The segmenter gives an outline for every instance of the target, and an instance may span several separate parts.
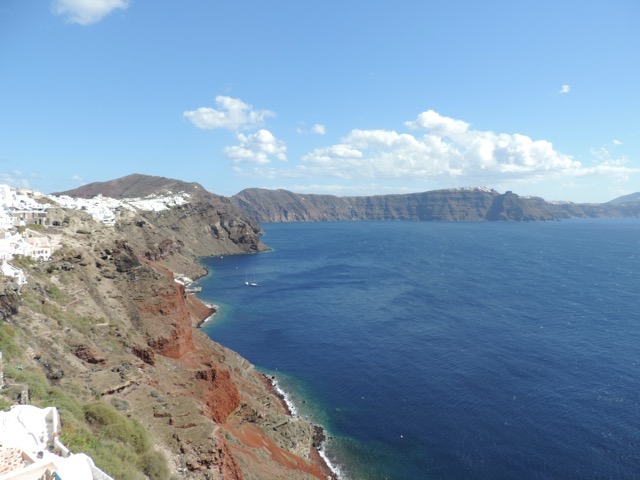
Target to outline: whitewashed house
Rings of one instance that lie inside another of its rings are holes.
[[[12,259],[14,255],[25,255],[25,247],[26,243],[21,235],[17,233],[11,233],[7,231],[0,231],[0,261]]]
[[[56,407],[40,408],[29,405],[15,405],[7,412],[0,412],[0,480],[25,480],[53,478],[80,480],[114,480],[105,473],[96,467],[91,458],[84,454],[73,454],[59,439],[60,419]]]
[[[55,242],[53,237],[33,230],[27,229],[23,234],[25,244],[24,249],[24,255],[28,256],[38,261],[48,261],[53,253],[57,248],[59,242]]]
[[[14,206],[16,199],[16,193],[12,190],[10,186],[5,184],[0,184],[0,207],[10,207]]]
[[[14,227],[14,220],[9,210],[5,209],[5,208],[0,206],[0,230],[8,230]]]
[[[27,282],[26,277],[23,271],[18,268],[13,266],[6,261],[2,261],[0,265],[0,271],[4,276],[14,278],[15,282],[20,286],[25,285]]]

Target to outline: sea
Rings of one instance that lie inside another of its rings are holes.
[[[203,329],[212,339],[240,353],[267,374],[274,375],[298,414],[324,426],[329,436],[323,451],[343,479],[640,479],[640,219],[601,219],[522,223],[464,222],[344,222],[264,224],[263,241],[273,249],[265,253],[201,259],[210,272],[200,282],[203,300],[220,305],[220,312]]]

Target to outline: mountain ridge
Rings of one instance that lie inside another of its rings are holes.
[[[465,221],[549,221],[573,218],[609,218],[640,217],[640,193],[623,196],[605,203],[549,202],[538,196],[521,196],[511,191],[502,193],[487,187],[444,189],[404,194],[386,194],[367,196],[339,196],[324,194],[301,194],[282,189],[247,188],[230,197],[221,196],[210,192],[196,182],[186,182],[164,177],[133,174],[105,182],[95,182],[58,194],[85,198],[100,195],[121,199],[128,198],[140,198],[165,194],[186,193],[215,207],[230,212],[235,216],[243,216],[257,223],[362,220]]]
[[[189,182],[158,176],[139,174],[136,173],[106,181],[89,183],[73,189],[61,192],[52,193],[52,195],[65,195],[82,198],[90,198],[100,195],[118,199],[129,198],[141,198],[150,195],[164,194],[181,192],[190,193],[198,191],[206,191],[201,185],[195,182]]]
[[[581,204],[568,202],[548,202],[540,197],[522,197],[510,191],[503,193],[488,188],[448,189],[406,194],[395,194],[368,196],[340,197],[329,195],[299,194],[284,190],[274,190],[252,188],[246,189],[231,197],[231,201],[248,217],[260,223],[277,222],[352,220],[408,220],[431,221],[547,221],[573,218],[640,217],[640,203]]]

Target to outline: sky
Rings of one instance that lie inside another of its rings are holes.
[[[419,192],[446,188],[485,187],[562,201],[603,202],[640,190],[640,8],[638,0],[577,1],[373,0],[0,0],[0,182],[49,193],[138,173],[198,182],[208,190],[227,197],[249,187],[282,188],[300,193],[358,195]]]

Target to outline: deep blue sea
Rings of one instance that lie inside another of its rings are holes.
[[[274,249],[262,254],[202,259],[211,272],[201,282],[203,299],[221,305],[221,312],[204,329],[215,340],[240,353],[265,372],[273,372],[292,397],[300,413],[324,425],[331,437],[326,446],[328,456],[350,479],[640,479],[640,220],[574,220],[544,223],[350,222],[264,225],[264,242]],[[246,287],[245,280],[258,282],[259,288]]]

